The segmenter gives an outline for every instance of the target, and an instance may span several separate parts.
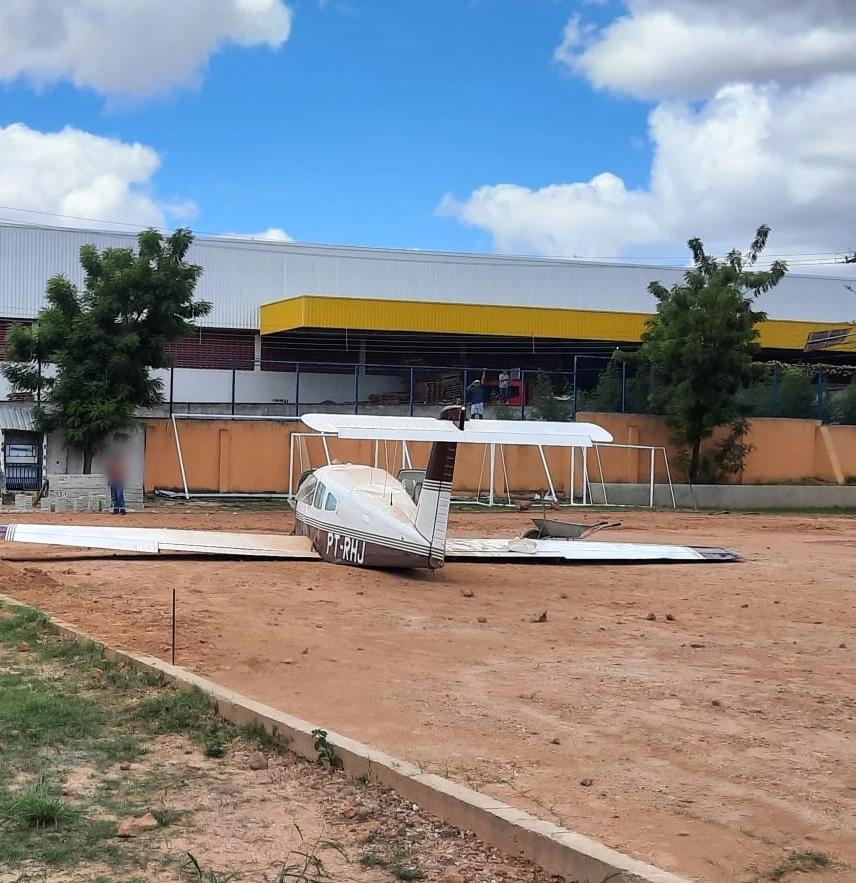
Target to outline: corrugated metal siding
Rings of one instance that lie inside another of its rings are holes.
[[[27,432],[36,431],[33,421],[32,412],[32,408],[16,406],[5,403],[0,403],[0,429],[22,431]]]
[[[653,313],[656,304],[646,288],[656,278],[668,286],[681,279],[683,270],[675,269],[482,255],[468,255],[336,247],[206,238],[195,242],[190,258],[206,268],[198,288],[199,296],[214,303],[214,309],[202,324],[214,328],[258,329],[260,305],[303,294],[513,306],[531,306],[638,313]],[[133,234],[94,233],[85,231],[0,225],[0,317],[32,318],[42,305],[45,282],[54,273],[64,273],[79,285],[81,281],[78,254],[81,245],[90,241],[99,247],[135,245]],[[758,301],[770,318],[833,323],[851,318],[852,296],[839,278],[788,276],[778,288]]]
[[[99,248],[136,246],[136,235],[91,233],[84,231],[0,226],[0,316],[8,318],[33,318],[44,304],[44,292],[47,280],[53,275],[64,274],[78,287],[84,282],[79,260],[79,250],[84,244],[93,243]],[[260,304],[284,296],[286,255],[253,243],[237,244],[199,240],[192,248],[189,259],[205,267],[197,289],[198,298],[212,302],[212,312],[200,324],[207,327],[258,330]]]

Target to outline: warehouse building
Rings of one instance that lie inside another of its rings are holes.
[[[681,269],[565,260],[425,252],[199,237],[189,257],[204,268],[196,293],[214,305],[197,334],[172,348],[176,367],[162,376],[172,410],[202,409],[288,414],[314,407],[428,406],[459,398],[469,379],[479,377],[496,387],[500,370],[510,373],[510,404],[521,404],[528,393],[526,371],[573,372],[581,359],[606,358],[616,347],[637,344],[656,302],[646,289],[653,279],[669,286],[682,278]],[[89,242],[99,248],[136,246],[136,234],[6,224],[0,226],[0,342],[11,323],[34,320],[43,304],[46,280],[61,273],[80,285],[79,249]],[[770,317],[761,328],[761,342],[770,358],[800,358],[808,335],[851,319],[854,299],[842,279],[791,274],[758,304]],[[6,405],[9,455],[27,461],[28,407]],[[9,403],[10,391],[0,384],[0,400]]]
[[[575,356],[610,353],[615,347],[636,344],[656,303],[646,288],[655,279],[668,286],[681,280],[681,269],[500,256],[420,252],[199,237],[189,257],[204,268],[197,294],[214,305],[197,335],[173,348],[177,366],[184,370],[293,375],[299,362],[303,372],[305,402],[355,393],[349,379],[324,383],[309,376],[353,375],[356,365],[366,369],[362,393],[368,396],[390,384],[377,378],[412,368],[486,368],[572,370]],[[13,321],[32,320],[44,304],[45,282],[59,272],[80,284],[79,247],[90,242],[98,247],[135,247],[136,235],[0,224],[0,335]],[[854,300],[843,279],[792,274],[759,301],[770,319],[761,328],[761,342],[770,357],[793,358],[802,353],[808,334],[850,320]],[[286,400],[293,387],[282,376],[242,382],[241,402]],[[223,380],[209,374],[207,380],[184,383],[176,400],[185,401],[192,390],[205,398]],[[376,373],[385,366],[397,372]]]

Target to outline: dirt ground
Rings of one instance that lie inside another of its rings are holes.
[[[799,880],[856,879],[856,599],[856,517],[642,512],[618,515],[623,528],[598,535],[605,540],[656,541],[732,547],[745,555],[744,563],[635,566],[560,566],[449,564],[440,574],[407,576],[308,563],[112,558],[23,545],[4,548],[9,565],[0,575],[4,592],[61,616],[98,638],[130,651],[169,657],[171,589],[178,597],[178,664],[333,731],[367,742],[660,866],[708,883],[769,879],[792,852],[825,852],[834,864]],[[231,512],[197,504],[168,506],[124,518],[124,525],[290,532],[287,512]],[[451,518],[453,535],[514,536],[531,525],[526,514],[458,513]],[[8,515],[4,520],[97,523],[110,515]]]
[[[0,883],[172,883],[176,881],[296,883],[389,883],[394,880],[423,880],[427,883],[549,883],[531,864],[484,845],[470,833],[457,831],[379,784],[344,775],[327,763],[295,757],[285,746],[251,728],[238,728],[216,717],[206,699],[107,660],[83,646],[67,644],[17,608],[0,603]]]

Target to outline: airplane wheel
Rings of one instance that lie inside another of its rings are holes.
[[[540,539],[540,529],[536,528],[531,528],[526,531],[522,534],[522,538],[529,539]]]

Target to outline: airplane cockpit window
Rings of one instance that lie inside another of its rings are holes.
[[[332,493],[328,493],[326,499],[324,507],[326,511],[336,511],[337,507],[337,499]]]
[[[321,509],[326,491],[325,485],[321,482],[319,482],[316,488],[313,503],[314,508]]]
[[[313,477],[309,477],[301,485],[297,495],[298,502],[310,504],[312,500],[318,483],[317,479]]]

